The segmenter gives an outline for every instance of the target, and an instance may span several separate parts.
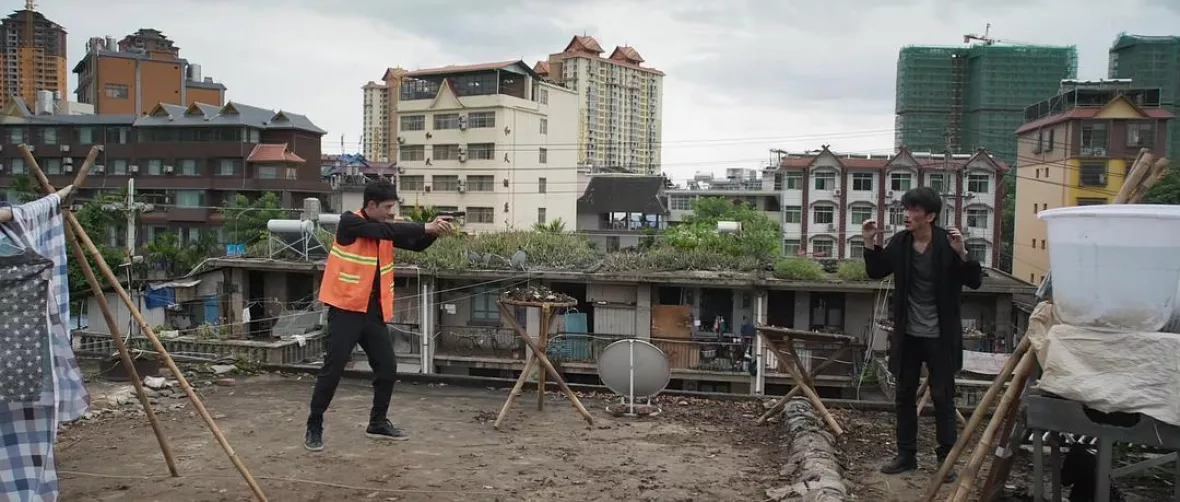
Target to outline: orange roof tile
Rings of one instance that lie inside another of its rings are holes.
[[[608,59],[617,60],[624,60],[638,65],[639,64],[644,62],[644,60],[634,48],[629,46],[616,46],[616,47]]]
[[[1069,120],[1093,118],[1104,109],[1101,107],[1089,107],[1087,108],[1075,108],[1062,113],[1046,116],[1023,124],[1016,130],[1016,134],[1023,134],[1027,132],[1052,125]],[[1166,109],[1162,108],[1138,108],[1145,118],[1162,119],[1172,118],[1174,115]]]
[[[569,53],[584,52],[588,52],[595,55],[600,55],[604,50],[598,42],[592,36],[578,36],[576,34],[563,51]]]
[[[534,65],[533,70],[540,75],[544,76],[548,76],[551,70],[550,65],[548,61],[539,61]]]
[[[306,163],[304,159],[288,149],[287,143],[258,143],[246,159],[248,163],[295,163],[299,164]]]

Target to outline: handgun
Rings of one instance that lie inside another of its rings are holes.
[[[463,218],[467,215],[465,211],[441,211],[436,215],[441,218],[452,220]]]

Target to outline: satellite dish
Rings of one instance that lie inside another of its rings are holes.
[[[639,406],[643,414],[653,415],[660,411],[650,406],[650,398],[665,389],[671,378],[670,364],[667,355],[659,348],[646,341],[637,339],[626,339],[617,341],[607,346],[599,355],[597,367],[599,377],[608,388],[620,395],[628,416],[637,416],[636,399],[645,399],[647,404]]]

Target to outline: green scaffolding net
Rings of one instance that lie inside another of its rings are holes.
[[[1160,88],[1161,104],[1175,114],[1179,113],[1180,97],[1180,37],[1172,36],[1144,36],[1121,33],[1116,38],[1109,52],[1109,67],[1108,74],[1110,78],[1131,79],[1134,87]],[[1166,155],[1175,156],[1180,150],[1180,128],[1171,124]]]

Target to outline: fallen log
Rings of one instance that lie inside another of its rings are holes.
[[[809,502],[843,502],[849,498],[849,491],[844,479],[837,454],[836,440],[822,420],[818,417],[812,404],[806,398],[798,397],[789,401],[783,413],[783,427],[787,428],[790,440],[787,458],[781,473],[790,484],[782,487],[768,489],[766,493],[771,500],[780,501],[805,500]]]

